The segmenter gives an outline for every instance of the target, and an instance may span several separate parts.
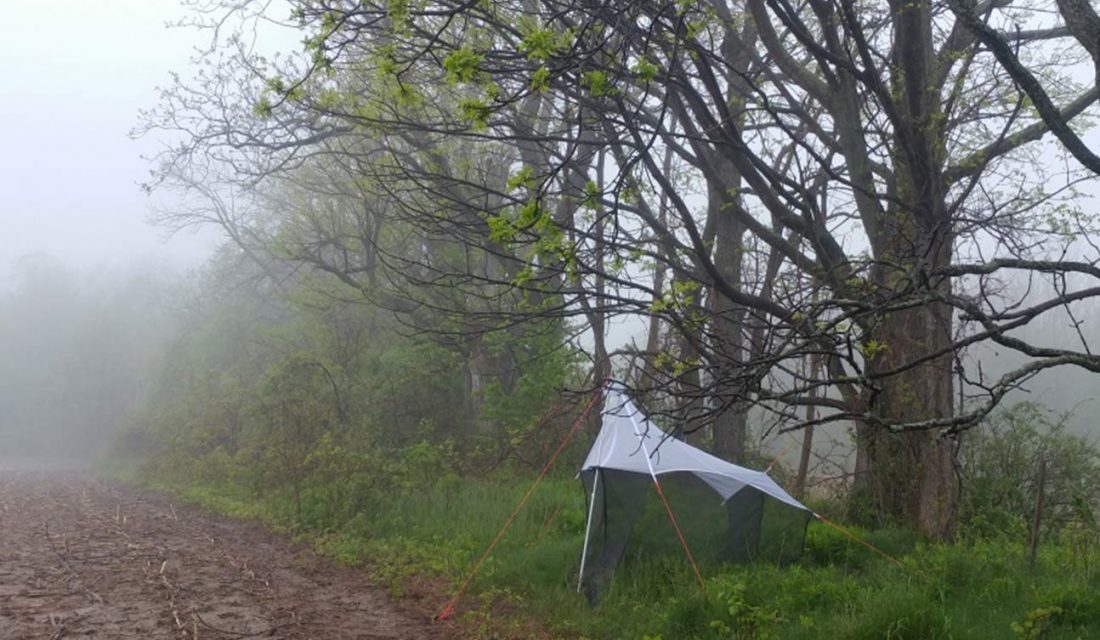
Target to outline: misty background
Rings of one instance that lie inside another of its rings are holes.
[[[98,451],[138,395],[155,354],[170,333],[166,286],[203,262],[217,242],[212,233],[180,233],[172,237],[147,223],[148,199],[138,186],[148,173],[147,156],[162,142],[129,138],[138,111],[152,104],[169,71],[184,68],[202,37],[187,29],[168,29],[165,24],[179,18],[182,9],[175,1],[67,0],[45,4],[31,0],[5,1],[5,18],[0,23],[0,62],[6,73],[0,88],[0,139],[5,140],[0,158],[0,435],[0,455],[57,453],[66,457]]]
[[[168,243],[164,230],[146,224],[148,202],[138,185],[150,171],[142,156],[154,152],[161,141],[129,139],[139,110],[155,103],[157,88],[172,70],[184,70],[195,47],[202,45],[202,36],[189,29],[165,27],[182,14],[177,1],[67,0],[45,4],[31,0],[5,1],[5,17],[0,26],[0,62],[5,70],[5,80],[0,87],[0,135],[4,141],[4,152],[0,158],[0,221],[0,276],[9,288],[17,259],[36,253],[48,254],[79,270],[147,263],[174,269],[195,266],[209,253],[215,238],[201,234],[179,234]]]
[[[158,88],[176,71],[185,72],[195,51],[209,44],[207,35],[193,29],[169,26],[186,13],[176,1],[64,0],[44,5],[33,0],[9,0],[0,29],[0,61],[7,74],[0,88],[0,134],[5,150],[0,162],[0,457],[37,456],[86,457],[104,450],[148,391],[155,371],[179,343],[179,331],[194,299],[194,283],[216,270],[230,289],[234,278],[226,257],[215,267],[208,266],[222,240],[213,230],[201,229],[170,234],[148,222],[152,203],[139,187],[150,171],[146,158],[171,141],[130,136],[139,112],[156,104]],[[1034,400],[1058,411],[1073,411],[1072,429],[1085,435],[1094,433],[1100,379],[1070,368],[1045,372],[1007,401]],[[1066,316],[1054,315],[1023,330],[1027,335],[1076,341]],[[612,348],[643,339],[644,322],[612,324],[608,342]],[[823,453],[844,452],[847,427],[834,425],[817,442]],[[990,376],[1019,363],[992,351],[976,354]],[[798,434],[762,440],[759,431],[753,440],[764,449],[783,450]],[[1081,327],[1094,338],[1100,329],[1090,320]],[[1096,309],[1082,309],[1087,316],[1096,317]]]

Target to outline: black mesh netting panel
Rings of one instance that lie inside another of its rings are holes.
[[[809,513],[785,504],[750,487],[745,487],[724,503],[720,495],[693,473],[661,474],[660,482],[685,539],[700,565],[730,562],[762,561],[785,564],[798,560],[803,549]],[[581,584],[587,599],[594,604],[606,592],[613,574],[620,565],[626,566],[661,557],[676,556],[684,559],[684,551],[666,510],[656,491],[650,475],[603,469],[586,471],[581,476],[587,496],[592,497],[592,487],[596,484],[595,501],[590,503],[592,519]]]

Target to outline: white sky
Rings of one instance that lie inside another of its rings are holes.
[[[0,280],[18,257],[39,252],[50,254],[79,269],[127,265],[139,260],[182,266],[197,263],[214,243],[213,236],[180,235],[165,243],[165,232],[146,224],[147,201],[137,186],[149,169],[140,156],[155,149],[151,140],[131,141],[127,133],[135,125],[138,110],[155,105],[157,85],[166,83],[169,70],[185,71],[193,45],[201,43],[201,34],[185,29],[167,29],[165,23],[185,13],[176,0],[2,0],[0,27],[0,171]]]

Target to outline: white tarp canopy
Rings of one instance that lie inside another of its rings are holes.
[[[633,472],[656,476],[667,473],[680,472],[693,473],[720,494],[724,502],[748,485],[775,499],[799,509],[814,513],[787,493],[766,473],[752,470],[727,462],[668,435],[641,413],[618,385],[611,385],[607,391],[601,430],[581,469],[582,472],[599,468]]]

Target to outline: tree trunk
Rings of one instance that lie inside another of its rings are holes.
[[[735,463],[743,463],[745,460],[748,425],[748,413],[743,404],[739,403],[716,416],[713,425],[713,452],[717,456]]]
[[[951,538],[954,532],[957,489],[953,460],[954,448],[949,440],[939,438],[936,430],[923,430],[895,433],[876,425],[864,425],[862,432],[867,484],[875,503],[881,522],[898,522],[910,525],[932,538],[943,540]],[[953,416],[953,382],[950,353],[880,380],[880,391],[871,397],[869,409],[883,421],[898,423]],[[884,372],[946,345],[950,335],[950,310],[937,305],[928,305],[891,314],[885,318],[872,348],[880,350],[870,360],[871,371]]]
[[[699,361],[699,351],[696,345],[696,330],[684,326],[681,331],[679,360],[684,363],[685,371],[678,377],[679,389],[682,398],[688,399],[682,405],[675,435],[694,446],[702,446],[705,434],[704,421],[707,412],[701,390],[701,381]]]
[[[885,309],[863,323],[865,367],[875,387],[865,394],[867,411],[877,419],[857,427],[863,460],[856,460],[866,478],[865,487],[873,498],[879,520],[906,524],[934,539],[949,540],[954,532],[958,487],[953,465],[954,448],[952,442],[939,438],[937,430],[889,429],[881,425],[904,425],[954,415],[952,356],[953,310],[934,298],[950,293],[951,279],[931,275],[950,264],[955,240],[946,207],[947,190],[943,178],[944,156],[940,88],[933,80],[935,67],[931,1],[889,0],[895,28],[892,76],[898,114],[895,135],[893,179],[888,189],[892,197],[883,217],[875,217],[868,230],[876,263],[872,270],[879,297],[885,303],[900,296],[921,304],[899,310]],[[938,351],[944,354],[922,361]]]
[[[735,463],[745,462],[748,430],[748,403],[744,400],[745,390],[739,387],[739,382],[746,357],[745,351],[744,318],[743,310],[736,307],[714,287],[711,292],[712,308],[714,315],[714,332],[717,342],[712,348],[723,364],[724,378],[716,394],[720,402],[729,402],[730,397],[738,398],[715,416],[712,426],[712,451],[719,457]],[[737,224],[729,212],[718,212],[715,257],[715,265],[727,281],[740,288],[741,282],[741,250],[744,228]]]
[[[517,373],[518,368],[512,356],[508,352],[496,351],[487,342],[487,336],[479,334],[469,337],[466,346],[465,397],[465,416],[475,433],[486,433],[499,426],[482,419],[481,415],[486,387],[493,383],[497,383],[505,395],[513,392],[518,379]]]
[[[803,431],[803,439],[801,446],[799,461],[794,487],[794,496],[802,500],[805,494],[813,443],[814,429],[813,424],[807,424]],[[806,376],[807,380],[812,381],[817,379],[819,357],[815,354],[810,356]],[[805,421],[809,423],[815,419],[817,414],[815,405],[807,404],[805,414]],[[813,387],[808,391],[808,396],[811,401],[817,397],[818,387]]]
[[[739,386],[746,357],[746,343],[744,321],[744,309],[736,306],[713,285],[709,296],[715,340],[712,350],[722,365],[720,383],[716,391],[717,400],[730,405],[717,414],[712,425],[713,443],[712,448],[715,455],[735,463],[743,463],[745,459],[748,424],[748,404],[744,399],[747,391]],[[732,199],[740,206],[741,175],[731,164],[721,161],[722,173],[729,183],[708,182],[708,215],[714,219],[714,266],[723,280],[738,291],[742,289],[742,263],[745,228],[728,208]],[[731,405],[730,398],[735,398]]]
[[[661,318],[657,313],[650,315],[646,346],[646,352],[636,385],[641,390],[647,390],[656,387],[659,383],[659,373],[656,363],[661,335]],[[655,270],[653,278],[653,306],[663,299],[666,274],[666,265],[659,260],[655,262]],[[667,206],[669,197],[667,192],[661,192],[658,210],[659,225],[663,228],[667,228],[668,224]],[[666,175],[671,172],[673,153],[672,147],[667,147],[663,160],[663,171]]]
[[[712,451],[719,457],[737,463],[745,462],[748,431],[748,411],[747,392],[738,381],[747,358],[748,349],[744,310],[735,306],[713,286],[710,295],[714,324],[713,331],[717,344],[711,346],[720,361],[737,370],[724,372],[724,383],[716,391],[719,402],[728,403],[731,396],[737,400],[717,414],[712,425]],[[710,162],[719,164],[721,179],[708,179],[708,217],[714,222],[714,265],[723,280],[736,289],[741,291],[745,227],[737,218],[730,205],[742,206],[742,174],[734,165],[715,153]],[[730,107],[740,126],[744,124],[746,99],[755,89],[747,79],[756,51],[757,31],[752,19],[739,22],[731,21],[726,23],[727,32],[722,41],[722,52],[728,64],[725,74],[729,85]]]
[[[658,314],[652,314],[649,319],[645,349],[642,366],[639,370],[635,383],[639,390],[648,390],[658,385],[658,377],[659,373],[655,365],[657,353],[660,347],[661,331],[661,320]],[[663,297],[664,290],[665,270],[663,265],[658,264],[654,276],[653,291],[654,289],[653,303],[660,301]]]

